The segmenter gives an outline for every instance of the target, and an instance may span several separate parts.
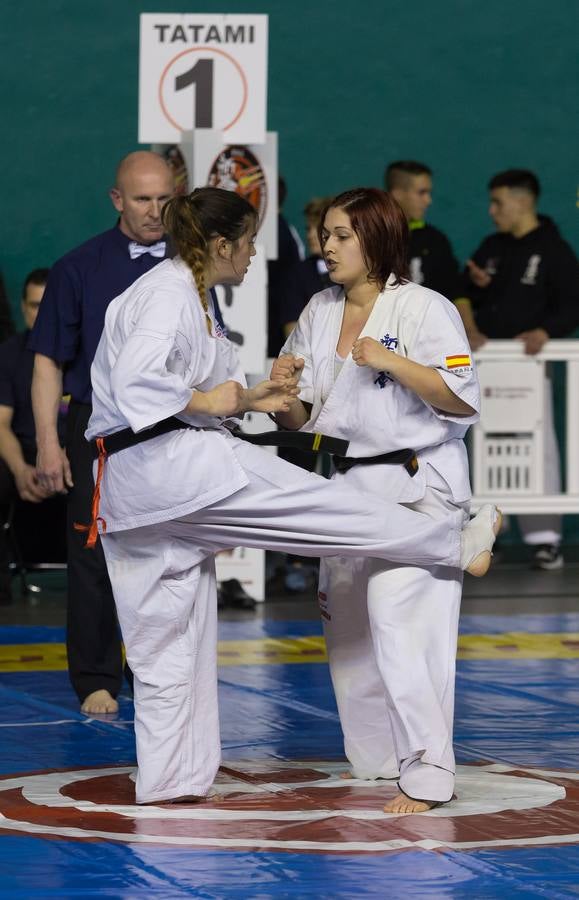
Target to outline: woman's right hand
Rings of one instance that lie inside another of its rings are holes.
[[[245,390],[241,384],[233,380],[229,380],[204,393],[203,395],[207,405],[206,411],[209,415],[222,416],[238,415],[244,412],[245,408]]]

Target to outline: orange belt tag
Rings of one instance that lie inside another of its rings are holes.
[[[101,523],[102,533],[106,533],[106,522],[103,518],[99,516],[100,500],[100,491],[105,462],[107,454],[103,438],[97,438],[96,443],[98,451],[98,460],[97,475],[93,495],[91,511],[91,520],[90,525],[84,525],[74,522],[74,530],[81,532],[88,532],[85,548],[94,549],[99,533],[99,523]]]

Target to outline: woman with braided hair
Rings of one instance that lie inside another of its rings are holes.
[[[483,516],[461,533],[461,515],[442,524],[410,510],[362,494],[295,467],[234,435],[231,429],[247,410],[287,412],[297,395],[296,376],[247,387],[233,347],[216,326],[208,291],[217,283],[240,284],[250,264],[257,222],[253,208],[237,194],[213,188],[202,188],[168,202],[162,217],[179,256],[161,263],[111,303],[92,369],[93,411],[86,434],[98,455],[91,538],[100,530],[128,660],[134,674],[135,720],[138,766],[136,802],[194,801],[206,797],[218,770],[220,758],[216,660],[217,626],[214,552],[242,545],[312,556],[369,555],[401,562],[466,568],[480,575],[487,569],[494,536],[489,516]]]

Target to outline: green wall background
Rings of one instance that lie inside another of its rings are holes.
[[[279,131],[281,170],[290,188],[285,213],[300,228],[302,207],[311,196],[334,193],[357,184],[381,185],[385,162],[394,158],[419,158],[435,170],[435,201],[430,218],[449,234],[462,260],[490,229],[486,208],[486,183],[495,171],[509,167],[528,167],[539,173],[543,186],[541,209],[554,217],[567,239],[577,247],[577,173],[579,122],[576,88],[579,72],[576,42],[579,8],[577,0],[430,0],[309,3],[305,0],[258,2],[250,0],[203,0],[198,12],[268,13],[270,17],[269,129]],[[0,264],[16,311],[22,279],[31,268],[50,264],[63,253],[113,223],[113,212],[107,194],[118,159],[137,146],[139,13],[144,12],[195,12],[193,5],[176,0],[101,0],[92,4],[78,0],[4,0],[0,52],[4,136],[2,150],[4,236]]]
[[[314,5],[303,0],[260,2],[249,0],[204,0],[197,9],[202,12],[253,12],[270,14],[269,128],[280,134],[280,167],[290,187],[286,213],[300,227],[302,206],[311,195],[335,192],[360,183],[380,185],[386,160],[412,156],[430,163],[437,174],[431,220],[448,231],[461,258],[468,254],[488,228],[485,186],[490,175],[510,165],[534,168],[545,186],[541,207],[553,215],[570,241],[576,228],[578,122],[576,88],[579,71],[574,23],[579,23],[577,0],[485,0],[425,0],[352,3],[341,0]],[[4,138],[2,145],[4,243],[0,260],[13,304],[17,304],[21,280],[31,267],[50,262],[91,235],[109,226],[113,217],[107,194],[117,159],[137,146],[138,25],[140,12],[192,12],[196,8],[180,0],[104,0],[91,4],[78,0],[5,0],[1,44]]]

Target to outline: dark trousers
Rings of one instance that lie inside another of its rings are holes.
[[[0,523],[4,525],[12,507],[12,519],[9,538],[5,527],[0,527],[0,594],[7,598],[11,591],[10,563],[22,563],[26,566],[33,566],[38,563],[64,563],[66,556],[65,544],[66,516],[66,502],[64,496],[56,496],[37,503],[22,500],[18,494],[13,475],[4,461],[0,459]],[[34,466],[36,459],[36,447],[23,445],[22,452],[27,464]]]
[[[86,534],[75,530],[74,523],[87,524],[90,520],[94,484],[92,450],[83,436],[92,410],[90,406],[71,401],[67,419],[67,452],[70,461],[74,486],[68,496],[67,525],[68,573],[67,642],[69,676],[73,687],[81,702],[93,691],[106,688],[114,698],[122,687],[123,671],[120,635],[117,623],[114,600],[100,539],[93,550],[85,548]]]

